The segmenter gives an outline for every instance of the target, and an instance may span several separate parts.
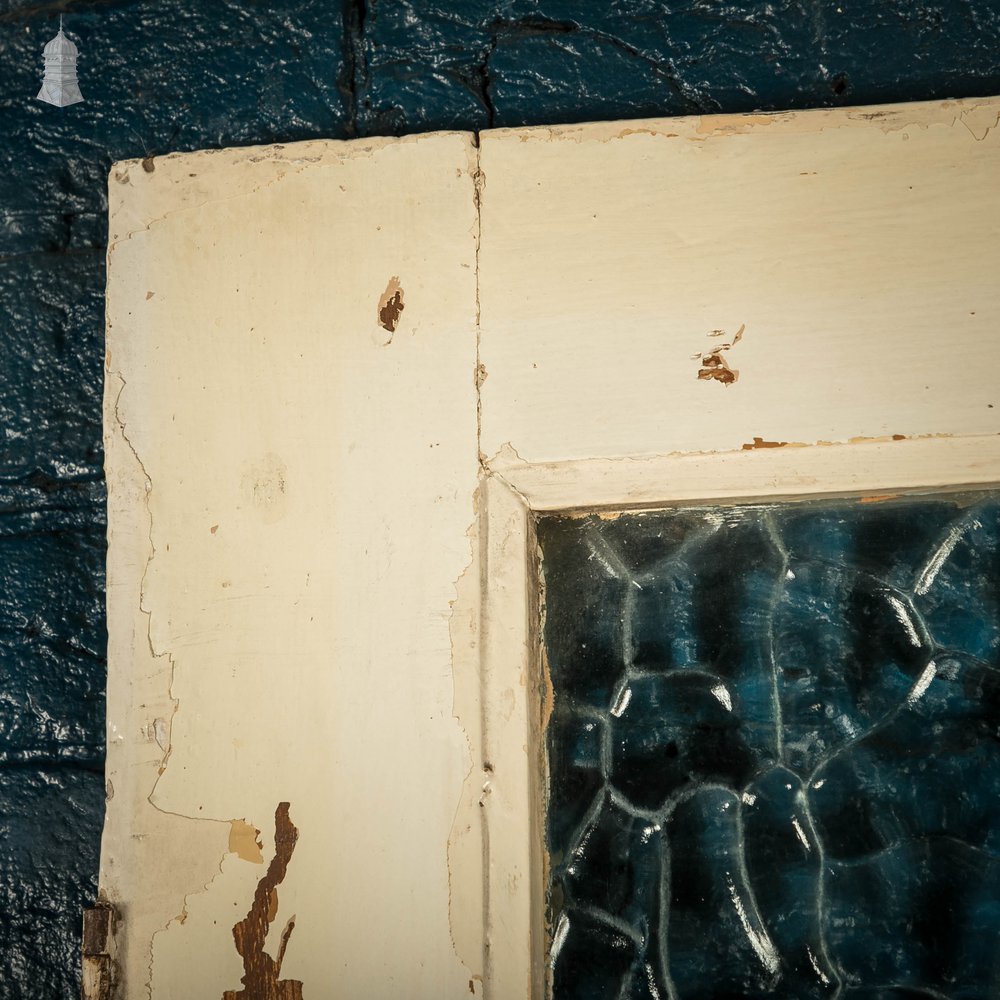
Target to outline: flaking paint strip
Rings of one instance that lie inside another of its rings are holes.
[[[282,802],[277,807],[275,814],[275,852],[266,872],[258,882],[250,908],[245,917],[233,926],[233,936],[236,949],[243,961],[244,974],[241,980],[244,989],[224,991],[223,1000],[302,1000],[303,981],[280,979],[280,972],[287,945],[295,926],[295,915],[289,918],[282,932],[277,956],[273,958],[264,951],[268,930],[277,915],[278,906],[277,887],[283,882],[298,839],[298,830],[290,819],[290,803]]]
[[[146,556],[138,587],[138,609],[146,621],[146,638],[149,654],[155,662],[166,660],[168,665],[165,698],[169,711],[169,718],[165,720],[158,715],[151,725],[162,753],[156,776],[145,800],[157,812],[187,820],[220,825],[218,820],[204,816],[181,815],[162,808],[153,801],[157,785],[166,768],[172,750],[171,735],[172,718],[178,707],[178,702],[172,695],[176,665],[170,650],[156,650],[152,633],[152,611],[145,603],[145,584],[150,565],[155,555],[154,524],[151,503],[153,482],[135,444],[130,437],[121,409],[128,385],[122,373],[110,370],[110,347],[106,363],[106,375],[108,379],[118,379],[119,387],[112,403],[105,408],[112,413],[117,432],[136,465],[142,485],[142,505],[147,527],[145,536]],[[148,959],[141,988],[148,998],[152,999],[155,957],[157,938],[175,922],[182,924],[187,920],[189,896],[209,891],[214,878],[181,895],[180,911],[151,934],[148,944]]]

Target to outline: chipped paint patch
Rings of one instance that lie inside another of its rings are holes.
[[[947,100],[940,102],[927,102],[921,106],[921,115],[913,115],[911,106],[903,107],[889,105],[874,109],[858,109],[847,113],[848,119],[854,121],[878,121],[880,129],[887,134],[916,128],[925,131],[934,126],[953,127],[958,124],[962,125],[976,141],[983,141],[1000,121],[1000,116],[994,103],[988,102]]]
[[[392,276],[389,280],[386,287],[379,300],[377,308],[377,320],[380,327],[392,335],[397,328],[401,314],[405,306],[404,299],[404,292],[400,284],[399,276]]]
[[[742,450],[746,451],[750,450],[774,448],[786,447],[790,443],[783,441],[774,441],[766,440],[760,437],[754,436],[751,442],[742,444]]]
[[[697,354],[693,357],[700,359],[700,366],[697,377],[699,380],[718,381],[727,387],[739,379],[739,371],[730,367],[723,355],[727,351],[731,350],[742,338],[745,331],[745,324],[741,324],[732,341],[720,344],[709,352]],[[717,329],[710,332],[708,336],[712,338],[720,337],[725,335],[725,330]]]
[[[251,907],[245,918],[233,926],[233,936],[237,951],[243,959],[244,974],[241,980],[245,988],[237,991],[227,990],[223,995],[223,1000],[302,1000],[302,982],[298,980],[280,980],[279,976],[286,948],[295,925],[295,915],[289,918],[281,934],[278,956],[272,959],[264,950],[268,929],[276,916],[278,907],[277,886],[283,881],[298,838],[298,831],[290,819],[290,803],[284,802],[278,805],[275,814],[275,853],[265,874],[258,884]]]
[[[260,839],[260,831],[242,819],[233,819],[231,823],[229,838],[229,852],[236,854],[242,859],[255,864],[263,864],[262,843]]]
[[[769,126],[779,122],[786,122],[793,119],[789,113],[777,112],[779,113],[727,114],[700,116],[696,130],[697,134],[703,136],[712,136],[742,134],[763,126]]]

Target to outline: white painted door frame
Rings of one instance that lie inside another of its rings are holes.
[[[625,507],[694,499],[888,493],[1000,482],[1000,404],[993,337],[1000,326],[1000,100],[526,129],[195,153],[114,165],[111,176],[106,434],[109,493],[109,798],[100,887],[123,916],[118,948],[126,996],[219,998],[246,974],[231,929],[247,912],[274,853],[274,812],[285,801],[299,835],[270,913],[269,955],[295,916],[279,976],[302,983],[304,997],[543,997],[545,986],[541,742],[546,690],[539,644],[533,512],[580,507]]]

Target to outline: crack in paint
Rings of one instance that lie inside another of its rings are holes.
[[[157,651],[152,637],[152,611],[146,604],[146,582],[150,567],[156,554],[153,530],[153,520],[150,499],[153,487],[151,478],[139,454],[126,429],[126,424],[120,413],[121,398],[127,387],[127,383],[120,371],[115,374],[121,383],[113,408],[116,422],[122,438],[138,465],[145,483],[143,501],[148,522],[148,554],[139,586],[139,610],[146,618],[147,623],[146,636],[147,644],[151,657],[155,660],[166,660],[169,666],[168,674],[167,697],[171,707],[169,720],[158,717],[153,722],[157,742],[163,754],[158,769],[157,778],[147,797],[149,804],[159,811],[170,814],[168,810],[161,809],[154,800],[157,785],[167,766],[172,750],[172,728],[173,718],[179,707],[179,702],[173,695],[176,664],[170,650]],[[197,819],[202,817],[183,817]]]
[[[482,386],[485,379],[486,369],[482,359],[481,294],[481,278],[480,263],[482,236],[482,204],[485,187],[485,177],[481,168],[481,149],[479,132],[473,137],[470,172],[473,183],[473,199],[475,215],[474,253],[475,303],[475,323],[476,345],[474,378],[476,390],[476,436],[477,458],[480,468],[485,468],[485,456],[481,450],[482,440]]]
[[[166,699],[170,707],[169,717],[166,721],[158,717],[152,725],[159,730],[157,742],[162,752],[156,778],[145,800],[157,813],[210,824],[219,822],[208,817],[187,815],[165,809],[156,803],[154,798],[159,781],[164,773],[172,751],[172,721],[179,707],[179,700],[173,697],[176,663],[170,650],[157,651],[153,638],[152,627],[153,610],[145,602],[147,576],[156,551],[151,500],[153,486],[151,477],[127,429],[127,424],[121,412],[122,399],[129,385],[121,372],[106,368],[107,375],[118,379],[120,386],[111,408],[119,435],[138,467],[143,483],[142,503],[147,524],[146,539],[148,550],[139,585],[139,612],[145,616],[147,625],[145,634],[148,650],[154,662],[166,661],[168,665],[167,673]],[[169,919],[150,935],[148,946],[148,961],[142,989],[149,1000],[153,999],[153,982],[156,946],[158,936],[168,930],[175,921],[182,924],[186,921],[188,900],[193,895],[208,891],[214,878],[192,890],[182,894],[180,912]],[[218,874],[222,873],[222,858],[219,863]]]

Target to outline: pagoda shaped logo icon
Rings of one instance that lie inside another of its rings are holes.
[[[64,35],[61,17],[59,33],[44,46],[44,77],[37,99],[59,107],[63,107],[84,101],[77,80],[77,64],[78,50],[76,45]]]

